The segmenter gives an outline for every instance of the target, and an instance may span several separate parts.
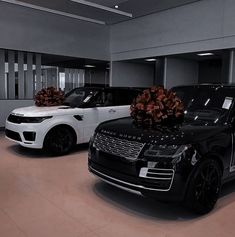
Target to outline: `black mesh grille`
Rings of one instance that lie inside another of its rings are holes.
[[[132,141],[127,140],[109,136],[101,134],[97,134],[94,141],[94,147],[97,149],[106,153],[118,156],[123,157],[130,160],[136,160],[138,157],[145,144],[140,142]]]
[[[6,129],[5,131],[5,135],[9,138],[17,141],[22,141],[19,133]]]

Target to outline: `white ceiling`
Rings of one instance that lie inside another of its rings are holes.
[[[123,21],[129,20],[132,18],[115,13],[82,4],[73,2],[69,0],[20,0],[20,2],[28,3],[42,7],[64,12],[101,21],[103,21],[107,24],[114,24]],[[139,17],[160,11],[191,3],[201,0],[87,0],[90,2],[98,4],[115,9],[114,6],[117,5],[119,6],[118,10],[126,12],[133,14],[133,18]]]

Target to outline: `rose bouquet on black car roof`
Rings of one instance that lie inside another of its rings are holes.
[[[173,91],[165,89],[161,86],[155,86],[151,88],[144,90],[142,94],[138,95],[138,96],[133,102],[130,108],[131,110],[131,116],[134,120],[137,125],[142,126],[146,126],[151,127],[155,125],[169,123],[177,123],[182,120],[184,114],[183,111],[184,107],[182,101],[176,95]]]

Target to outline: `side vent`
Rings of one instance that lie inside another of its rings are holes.
[[[74,118],[78,120],[78,121],[82,121],[83,120],[83,116],[81,115],[74,115]]]

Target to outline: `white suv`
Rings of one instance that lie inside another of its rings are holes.
[[[129,116],[129,108],[132,101],[138,94],[142,90],[135,88],[88,88],[77,88],[68,93],[62,106],[44,107],[37,107],[35,106],[20,108],[13,110],[7,119],[5,129],[6,137],[9,139],[14,141],[25,147],[34,148],[45,148],[55,154],[63,154],[68,153],[75,144],[87,143],[92,135],[95,129],[99,123],[109,120]]]

